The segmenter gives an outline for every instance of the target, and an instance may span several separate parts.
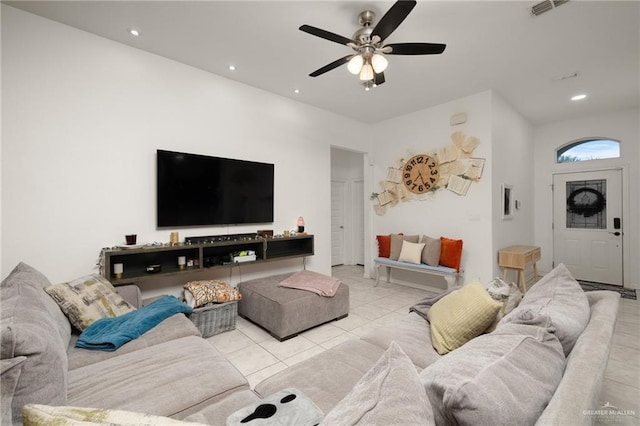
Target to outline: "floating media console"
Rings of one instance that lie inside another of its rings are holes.
[[[130,249],[124,248],[109,249],[103,251],[103,264],[102,275],[115,285],[129,284],[171,275],[185,274],[206,270],[210,268],[227,268],[235,266],[240,262],[231,262],[234,253],[245,251],[254,251],[256,260],[242,263],[247,264],[257,263],[310,256],[314,254],[314,235],[303,235],[291,237],[261,238],[254,234],[237,234],[224,236],[191,237],[186,239],[186,243],[173,246],[148,246]],[[113,265],[122,264],[122,278],[116,278]],[[159,265],[161,271],[150,274],[146,269],[151,265]],[[179,265],[179,260],[183,256],[185,260],[185,265]]]

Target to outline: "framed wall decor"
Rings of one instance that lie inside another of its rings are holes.
[[[513,218],[513,189],[512,185],[506,184],[501,184],[501,205],[502,209],[501,220],[509,220]]]

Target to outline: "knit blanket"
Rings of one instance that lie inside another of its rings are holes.
[[[141,308],[116,317],[101,318],[94,322],[82,332],[77,341],[75,347],[93,350],[114,351],[126,343],[137,338],[171,316],[178,313],[192,313],[192,308],[173,296],[165,296]]]
[[[339,279],[328,276],[311,271],[304,270],[295,273],[279,283],[279,287],[285,287],[309,291],[316,293],[322,296],[329,297],[334,297],[341,282]]]

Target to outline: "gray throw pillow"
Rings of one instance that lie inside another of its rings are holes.
[[[479,425],[515,425],[534,424],[551,399],[562,378],[566,361],[560,343],[554,334],[548,317],[528,312],[513,317],[513,322],[500,327],[492,333],[479,336],[458,349],[451,352],[423,370],[420,375],[432,407],[436,424]]]
[[[440,238],[432,238],[428,236],[423,235],[420,242],[426,244],[422,252],[422,262],[430,266],[438,267],[439,262],[441,251],[441,242]]]
[[[568,355],[585,328],[590,318],[590,307],[587,297],[577,281],[573,277],[564,264],[560,264],[531,287],[520,302],[519,306],[499,321],[498,328],[503,324],[510,322],[522,312],[528,310],[549,316],[557,336],[562,344],[565,356]]]
[[[414,243],[418,243],[419,237],[418,235],[409,235],[391,234],[390,254],[389,259],[394,260],[398,260],[400,254],[402,249],[402,245],[403,241],[408,241]]]

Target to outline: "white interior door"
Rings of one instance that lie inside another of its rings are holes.
[[[599,171],[558,174],[553,176],[554,242],[554,265],[564,263],[576,279],[618,285],[623,285],[623,258],[622,175],[622,170],[606,170]]]
[[[352,222],[353,234],[352,238],[353,254],[353,260],[355,264],[364,265],[364,182],[361,180],[357,180],[353,182],[352,205]]]
[[[340,265],[344,264],[344,245],[345,247],[344,238],[345,203],[345,195],[346,183],[343,181],[331,181],[331,256],[332,266]]]

